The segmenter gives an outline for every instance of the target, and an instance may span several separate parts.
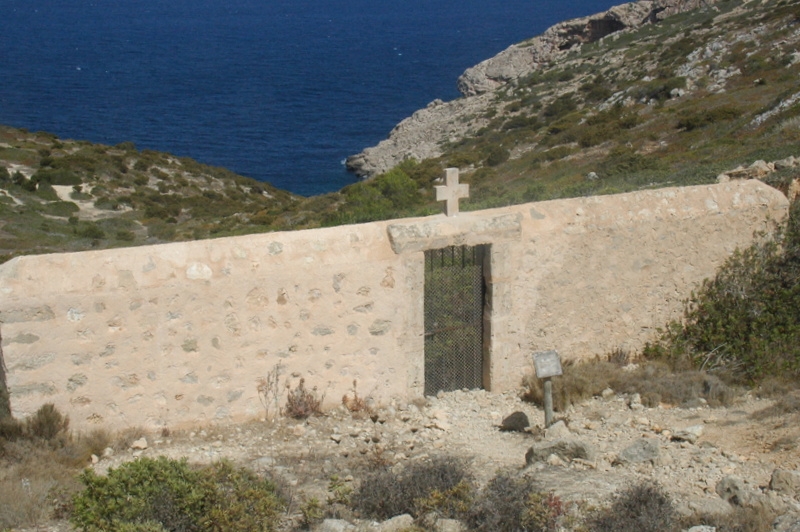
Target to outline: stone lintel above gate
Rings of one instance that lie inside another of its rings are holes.
[[[413,221],[388,224],[387,230],[392,249],[397,254],[435,249],[456,245],[473,245],[487,244],[499,241],[517,240],[521,238],[522,228],[522,214],[514,213],[490,216],[473,213],[463,213],[458,217],[440,217],[420,219]]]

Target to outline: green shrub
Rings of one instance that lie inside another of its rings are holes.
[[[544,109],[543,114],[547,119],[555,120],[577,109],[578,104],[572,93],[570,93],[558,97]]]
[[[668,78],[658,78],[649,82],[644,85],[637,88],[633,95],[637,99],[641,99],[663,101],[669,99],[673,89],[682,89],[686,87],[686,78],[682,77],[670,77]]]
[[[115,235],[117,240],[127,242],[131,242],[135,240],[135,233],[129,230],[118,230]]]
[[[69,185],[67,186],[79,185],[82,183],[81,178],[73,172],[67,169],[51,169],[41,169],[32,176],[31,180],[36,183],[42,182],[51,184],[52,185]]]
[[[129,530],[163,530],[194,532],[233,530],[250,531],[274,531],[282,505],[271,482],[259,478],[250,471],[234,467],[228,460],[199,469],[190,468],[185,459],[180,461],[160,457],[156,459],[141,458],[110,470],[107,476],[101,476],[88,469],[81,473],[80,480],[85,487],[73,500],[72,523],[83,530],[94,531],[117,530],[124,526]]]
[[[441,494],[449,492],[462,482],[471,483],[471,477],[463,460],[448,456],[438,456],[426,462],[416,462],[409,465],[401,472],[396,473],[392,470],[379,470],[371,473],[364,478],[359,487],[351,496],[352,507],[363,516],[376,519],[386,519],[406,513],[418,516],[421,509],[431,502],[434,492]]]
[[[624,176],[648,170],[654,170],[659,168],[661,164],[659,160],[655,157],[638,153],[635,149],[624,146],[617,146],[610,151],[606,158],[599,166],[598,173],[605,177]]]
[[[296,419],[305,419],[313,415],[317,415],[321,413],[321,409],[322,397],[319,397],[315,388],[310,390],[305,387],[305,381],[302,377],[295,388],[289,388],[287,392],[287,400],[284,412],[286,416]]]
[[[738,250],[726,261],[713,278],[706,281],[686,302],[682,319],[671,322],[658,340],[646,346],[643,353],[646,357],[666,360],[674,367],[693,367],[724,372],[731,375],[737,382],[755,383],[768,376],[795,380],[800,374],[800,202],[793,202],[787,223],[776,228],[772,235],[762,238],[744,250]]]
[[[75,213],[80,211],[78,205],[72,202],[64,201],[53,201],[42,206],[42,213],[54,216],[68,218]]]
[[[551,494],[543,493],[534,479],[528,476],[522,476],[509,472],[502,472],[490,480],[478,496],[468,512],[465,519],[471,530],[478,532],[542,532],[558,530],[558,522],[565,512],[565,505],[559,498]]]
[[[741,115],[741,111],[737,108],[730,106],[722,106],[717,108],[684,115],[678,120],[677,128],[689,131],[700,128],[722,121],[732,120],[737,118]]]
[[[503,123],[502,129],[507,131],[509,130],[525,128],[536,129],[540,126],[540,122],[536,116],[530,116],[514,116]]]
[[[491,145],[486,151],[486,156],[485,161],[487,165],[491,167],[496,166],[508,160],[510,155],[508,150],[498,145]]]
[[[26,420],[26,432],[32,437],[49,441],[54,439],[61,434],[66,433],[69,423],[69,418],[60,413],[53,403],[47,403],[40,407],[35,414]]]
[[[92,222],[87,222],[81,227],[77,231],[77,235],[81,237],[96,240],[105,238],[105,232],[98,226]]]
[[[589,528],[590,532],[667,532],[678,529],[678,515],[671,500],[662,487],[652,482],[646,481],[623,489],[614,494],[610,507],[599,511],[590,519]]]

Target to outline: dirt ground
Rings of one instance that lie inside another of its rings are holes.
[[[101,458],[93,467],[100,473],[138,456],[186,457],[192,463],[207,463],[226,458],[279,479],[291,491],[293,504],[286,518],[288,530],[297,520],[299,507],[312,497],[327,501],[329,483],[333,476],[354,482],[374,465],[397,467],[441,453],[468,458],[480,483],[504,469],[524,470],[537,479],[543,490],[553,491],[563,499],[602,506],[615,491],[644,478],[659,482],[673,498],[682,514],[698,511],[723,512],[729,505],[716,494],[717,483],[727,476],[739,477],[753,492],[765,493],[774,469],[798,470],[800,460],[798,413],[770,415],[775,401],[746,395],[728,408],[711,408],[702,404],[687,409],[665,405],[646,409],[632,397],[613,394],[591,400],[560,415],[564,422],[542,431],[544,412],[512,393],[496,394],[476,390],[450,392],[412,403],[395,402],[371,414],[349,412],[344,406],[306,420],[280,418],[275,421],[256,420],[245,425],[210,427],[161,435],[146,435],[146,449],[130,449]],[[525,456],[530,446],[568,438],[589,444],[596,452],[591,460],[564,460],[552,455],[545,461],[527,465]],[[619,455],[642,437],[658,441],[658,457],[637,463],[620,463]],[[505,432],[497,428],[506,416],[517,411],[525,412],[533,427],[524,432]],[[800,504],[789,496],[774,498],[782,512],[799,512]],[[675,437],[686,429],[698,437],[693,441]],[[50,530],[69,530],[63,522]]]

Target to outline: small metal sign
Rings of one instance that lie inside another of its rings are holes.
[[[535,353],[533,355],[535,371],[538,378],[542,379],[562,375],[562,369],[559,354],[554,350],[547,351]]]

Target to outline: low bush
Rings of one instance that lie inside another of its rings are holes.
[[[599,511],[589,519],[589,531],[594,532],[667,532],[679,529],[678,524],[678,515],[670,498],[661,486],[652,482],[645,481],[620,490],[614,495],[610,506]]]
[[[443,499],[450,501],[464,496],[469,491],[464,485],[455,490],[461,483],[471,484],[472,479],[464,461],[456,457],[438,456],[429,461],[412,463],[400,472],[384,469],[372,472],[363,479],[359,487],[351,496],[350,500],[353,508],[363,516],[382,520],[407,513],[418,517],[423,509],[430,508],[433,501]],[[439,504],[439,509],[443,511],[454,506],[447,504]]]
[[[316,388],[310,390],[305,387],[305,381],[302,377],[295,388],[291,388],[287,382],[287,400],[284,410],[284,414],[289,417],[296,419],[305,419],[313,415],[317,415],[321,413],[321,409],[322,397],[318,396]]]
[[[722,121],[732,120],[737,118],[743,113],[739,109],[729,106],[723,106],[714,109],[710,109],[692,113],[685,114],[679,118],[677,125],[677,129],[682,129],[686,131],[690,131],[704,127]]]
[[[714,528],[718,532],[769,532],[774,530],[773,526],[775,515],[762,506],[747,507],[737,506],[732,508],[730,512],[726,513],[695,514],[684,518],[683,528],[689,528],[695,526],[705,526]]]
[[[156,459],[141,458],[110,470],[107,476],[101,476],[88,469],[79,476],[84,489],[74,497],[71,522],[85,531],[119,530],[121,526],[129,530],[159,530],[159,526],[166,530],[191,532],[228,530],[247,531],[274,531],[278,521],[278,514],[283,505],[273,484],[244,469],[234,467],[230,462],[224,461],[202,468],[191,468],[185,460],[178,461],[160,457]]]
[[[486,165],[491,167],[496,166],[508,160],[510,155],[508,150],[499,145],[491,145],[486,151],[486,156],[485,161]]]
[[[40,407],[34,415],[27,420],[26,425],[26,431],[31,437],[49,441],[53,440],[58,436],[66,433],[69,424],[69,420],[68,416],[64,416],[52,403],[48,403]]]
[[[553,406],[555,411],[564,412],[569,406],[583,402],[607,389],[626,394],[640,394],[643,404],[649,408],[664,403],[681,406],[695,405],[700,399],[713,407],[731,405],[741,394],[741,389],[727,384],[718,376],[695,370],[673,371],[667,364],[651,361],[638,360],[638,364],[620,371],[620,366],[625,365],[628,359],[618,362],[597,359],[581,363],[566,361],[563,365],[563,375],[553,378]],[[532,372],[523,378],[523,399],[538,405],[543,405],[543,383]]]
[[[754,384],[767,377],[791,380],[800,376],[800,252],[800,202],[793,202],[787,223],[778,226],[771,235],[764,235],[748,248],[736,252],[726,261],[713,278],[708,280],[686,301],[683,317],[668,324],[658,340],[646,346],[643,353],[647,358],[664,360],[674,367],[688,367],[718,372],[739,383]]]
[[[544,532],[558,530],[559,520],[566,512],[565,504],[555,495],[542,492],[535,481],[531,477],[518,475],[511,472],[502,472],[490,480],[478,495],[468,512],[465,519],[470,529],[479,532]]]

